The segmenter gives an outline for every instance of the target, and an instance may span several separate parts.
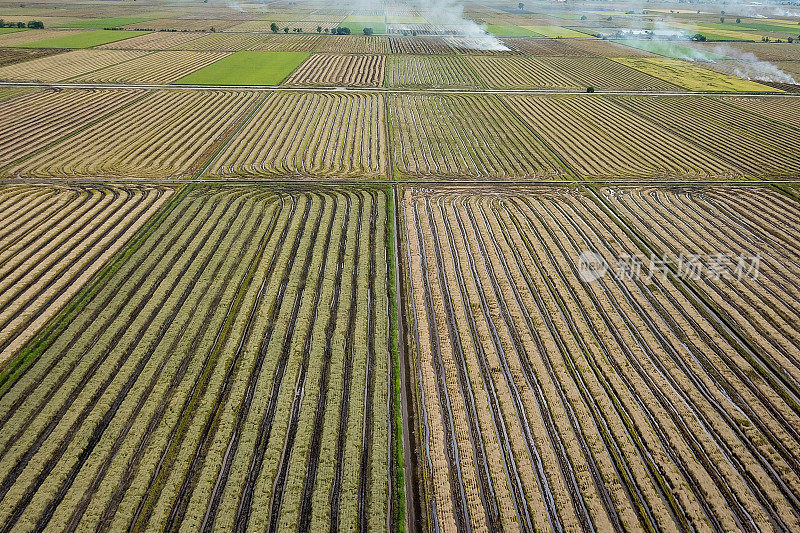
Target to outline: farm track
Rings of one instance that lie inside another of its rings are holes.
[[[15,378],[4,372],[5,388],[0,400],[0,425],[15,430],[5,433],[0,461],[9,467],[0,484],[3,502],[2,527],[7,530],[20,525],[40,530],[57,523],[84,530],[144,529],[160,522],[166,530],[195,524],[207,530],[220,525],[220,510],[240,501],[239,519],[224,512],[222,522],[242,530],[263,525],[276,530],[286,519],[295,524],[302,499],[311,516],[310,528],[328,522],[331,512],[316,495],[322,491],[341,504],[335,524],[362,530],[391,526],[385,518],[389,508],[390,374],[388,310],[380,274],[387,271],[377,244],[385,240],[385,193],[370,189],[360,193],[303,192],[279,187],[195,187],[181,200],[189,209],[174,209],[97,290],[95,298],[36,357],[18,365]],[[327,270],[337,270],[340,283],[357,241],[362,243],[360,266],[346,286],[357,288],[356,295],[341,310],[356,317],[350,324],[331,318],[342,313]],[[233,436],[222,412],[242,403],[246,448],[228,456],[215,443]],[[352,352],[349,376],[351,401],[329,402],[342,389],[341,338],[362,339],[367,333],[376,338]],[[342,448],[350,459],[336,467],[333,448],[324,448],[339,421],[334,411],[349,419]],[[263,487],[266,480],[275,489],[266,497],[271,516],[248,520],[250,505],[262,508]],[[320,379],[325,338],[316,335],[329,327],[333,332],[325,381]],[[25,205],[21,194],[0,194],[0,206],[18,210]],[[363,234],[347,212],[356,195],[364,218]],[[211,474],[252,480],[246,485],[213,482]],[[258,351],[266,357],[263,372],[248,372]],[[42,193],[31,202],[54,208],[51,196]],[[307,451],[312,433],[320,436],[315,458]],[[355,303],[365,296],[372,302],[357,314]],[[306,481],[310,460],[321,473]],[[246,394],[248,376],[254,376],[253,396]],[[204,452],[193,461],[187,445]],[[334,479],[337,468],[343,473],[338,489]],[[264,272],[272,255],[274,275]],[[272,361],[272,354],[284,354],[282,363]],[[283,323],[296,324],[296,329],[283,329]],[[303,232],[301,218],[307,219],[308,228]],[[280,275],[284,289],[273,283]],[[276,309],[270,323],[268,307]],[[327,254],[338,243],[338,254]]]
[[[407,243],[419,243],[419,256],[409,247],[413,301],[433,297],[425,264],[438,254],[425,249],[442,245],[453,257],[453,267],[434,260],[436,270],[451,270],[464,298],[476,300],[456,327],[466,332],[487,330],[465,355],[478,364],[492,351],[499,365],[492,377],[508,384],[511,401],[501,413],[508,425],[516,418],[513,435],[525,442],[524,416],[532,426],[528,453],[510,455],[517,468],[541,467],[546,474],[523,479],[530,509],[551,507],[550,514],[531,513],[535,518],[604,529],[647,528],[778,530],[791,531],[800,520],[797,497],[798,469],[790,450],[797,446],[797,415],[780,388],[767,385],[773,378],[764,360],[753,361],[700,313],[690,313],[696,304],[679,289],[674,278],[633,279],[606,277],[592,283],[580,282],[577,257],[587,247],[603,255],[610,265],[614,254],[637,254],[637,245],[626,236],[627,228],[581,193],[568,190],[485,188],[466,195],[460,188],[406,189]],[[744,331],[759,324],[758,314],[777,304],[782,313],[794,312],[794,305],[779,289],[784,275],[793,275],[775,253],[793,245],[778,229],[796,205],[773,192],[763,198],[776,206],[766,223],[750,216],[743,198],[766,196],[765,189],[735,188],[724,194],[707,187],[690,195],[670,194],[671,189],[651,187],[648,194],[622,194],[617,186],[609,199],[640,234],[655,233],[671,255],[690,249],[704,251],[685,224],[714,225],[721,237],[707,244],[748,242],[774,261],[762,278],[746,282],[741,303],[733,302],[739,317],[731,322]],[[482,502],[477,493],[464,492],[462,480],[475,475],[458,469],[461,443],[450,437],[453,448],[447,447],[447,414],[436,424],[431,406],[457,406],[458,387],[428,376],[424,338],[457,339],[457,329],[435,326],[435,304],[411,305],[416,350],[422,357],[418,366],[423,481],[432,495],[426,507],[430,528],[451,530],[461,502],[464,508]],[[774,353],[779,332],[759,328],[753,335],[758,358]],[[482,438],[489,454],[502,453],[504,439],[490,437],[485,428]],[[733,286],[719,282],[704,291],[711,297],[716,289],[722,299]],[[423,247],[423,220],[430,225],[431,244]],[[440,209],[420,214],[416,205],[435,203]],[[737,217],[731,230],[719,222],[720,216]],[[787,370],[795,368],[789,353],[782,353]],[[554,483],[552,491],[536,483],[544,478]],[[567,365],[546,362],[556,353]],[[448,238],[439,245],[433,236],[443,231]],[[500,391],[491,382],[475,390]],[[538,387],[545,375],[556,386]],[[797,350],[792,335],[784,344]],[[564,434],[579,441],[565,445]],[[591,468],[574,470],[575,463]],[[731,214],[722,205],[737,208]],[[516,354],[513,366],[507,354]]]

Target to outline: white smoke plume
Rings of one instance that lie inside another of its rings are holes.
[[[734,75],[745,79],[772,82],[777,83],[798,84],[794,77],[782,70],[777,66],[767,61],[759,59],[756,55],[748,52],[744,52],[725,45],[719,45],[714,48],[714,53],[733,58],[737,60],[730,72]]]
[[[436,0],[430,1],[416,0],[414,4],[416,8],[429,24],[436,28],[438,33],[455,35],[458,45],[468,48],[480,50],[507,51],[508,49],[498,38],[488,32],[474,21],[464,16],[464,5],[456,0]]]

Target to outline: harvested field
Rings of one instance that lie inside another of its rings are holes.
[[[726,48],[732,49],[741,53],[752,53],[762,60],[769,61],[796,60],[800,60],[800,47],[794,45],[789,43],[769,43],[729,42],[722,45],[722,54]],[[720,43],[690,43],[694,47],[706,51],[712,51],[720,49]]]
[[[226,52],[163,51],[162,51],[159,51],[69,80],[76,82],[109,83],[130,83],[169,84],[191,73],[228,56]]]
[[[778,356],[758,346],[752,356],[731,339],[716,315],[705,315],[697,298],[678,278],[666,276],[601,276],[584,281],[580,256],[588,249],[612,266],[618,258],[643,252],[608,212],[609,195],[564,188],[486,189],[408,189],[402,204],[408,273],[407,309],[412,323],[413,370],[417,401],[423,486],[421,502],[431,528],[446,531],[496,528],[506,530],[735,530],[747,523],[759,530],[800,528],[797,499],[800,480],[794,452],[800,442],[796,384],[767,366]],[[776,256],[797,240],[752,219],[700,208],[696,224],[708,224],[732,248],[752,249],[750,237],[763,236]],[[655,230],[671,241],[684,230],[656,224],[649,217],[636,229],[650,238]],[[798,210],[794,202],[772,195],[785,214],[782,227],[790,228]],[[766,305],[782,307],[781,294],[755,291]],[[634,197],[654,204],[664,197],[647,189]],[[683,206],[675,206],[670,225],[684,220]],[[748,237],[726,224],[747,224]]]
[[[402,177],[413,178],[456,179],[462,178],[477,179],[554,178],[562,174],[558,161],[522,123],[495,96],[469,95],[449,95],[398,94],[389,96],[389,115],[393,141],[392,150],[395,167]]]
[[[708,189],[688,187],[671,190],[637,189],[617,189],[604,193],[628,225],[646,238],[657,251],[658,257],[677,265],[682,261],[688,266],[693,257],[712,258],[705,266],[706,271],[697,271],[696,276],[687,278],[726,319],[747,338],[763,368],[773,371],[772,379],[785,380],[784,384],[772,382],[768,390],[786,394],[796,394],[800,367],[800,298],[793,290],[800,282],[800,251],[797,246],[797,221],[800,214],[800,205],[793,199],[766,188],[731,189],[723,188]],[[753,257],[758,257],[757,274],[742,275],[754,265]],[[694,266],[699,266],[702,260],[696,260]],[[797,459],[792,447],[790,454]]]
[[[392,54],[418,54],[427,55],[452,54],[454,50],[443,37],[426,36],[406,37],[389,36],[390,49]]]
[[[568,95],[530,96],[502,96],[517,113],[568,165],[583,177],[598,178],[701,179],[713,177],[734,177],[738,171],[724,160],[695,147],[695,143],[668,132],[655,123],[648,121],[600,96],[572,96]]]
[[[83,33],[79,32],[72,32],[66,35],[26,43],[17,46],[32,48],[80,49],[85,49],[138,36],[144,32],[132,31],[98,30],[94,30]]]
[[[209,168],[209,175],[216,177],[235,176],[289,178],[380,179],[386,176],[388,155],[385,127],[385,98],[378,94],[334,94],[277,92],[270,96],[244,128],[231,140]]]
[[[391,55],[388,60],[387,85],[391,87],[449,88],[455,88],[476,89],[482,86],[480,81],[464,58],[457,56],[437,56],[425,55],[421,56],[403,55]]]
[[[97,49],[114,49],[145,50],[152,51],[156,50],[181,49],[181,46],[204,35],[199,33],[154,32],[136,37],[103,45]]]
[[[287,52],[311,52],[317,49],[324,37],[317,35],[270,35],[265,37],[254,46],[249,49],[253,50],[262,51]]]
[[[590,56],[597,55],[593,52],[588,51],[583,47],[574,47],[569,43],[573,42],[560,39],[511,38],[505,38],[500,41],[511,49],[532,56],[562,56],[571,57]]]
[[[635,69],[626,66],[606,58],[549,57],[538,60],[558,70],[574,81],[577,85],[585,87],[591,86],[599,90],[631,90],[654,91],[672,91],[679,92],[683,90],[665,81]]]
[[[62,53],[64,52],[64,50],[56,49],[32,49],[10,48],[0,49],[0,67],[46,57]]]
[[[4,174],[30,177],[78,177],[179,178],[192,176],[225,140],[225,134],[242,121],[262,95],[250,92],[161,90],[152,92],[140,101],[82,131],[80,136],[70,137],[48,149],[32,155],[23,161],[5,169]]]
[[[570,47],[583,51],[595,57],[615,58],[624,57],[652,57],[652,54],[647,51],[627,46],[607,40],[599,39],[572,39],[568,42]]]
[[[674,97],[650,98],[634,96],[611,97],[613,101],[624,106],[635,113],[666,128],[706,152],[715,155],[751,175],[760,178],[782,178],[797,177],[800,173],[800,160],[797,156],[796,130],[710,98],[688,98]]]
[[[85,90],[70,89],[62,91],[38,90],[28,92],[17,97],[0,103],[0,169],[23,157],[28,156],[60,139],[79,130],[135,101],[145,95],[145,91],[119,90],[109,90],[100,92]]]
[[[356,54],[385,54],[389,52],[389,42],[388,38],[379,36],[354,36],[331,36],[324,39],[318,51],[320,52],[333,53]]]
[[[5,186],[0,189],[0,323],[0,365],[13,357],[62,308],[71,300],[103,265],[120,249],[170,196],[172,190],[152,187],[93,187]]]
[[[387,198],[382,190],[356,189],[344,191],[230,187],[194,187],[175,198],[126,253],[116,257],[111,274],[94,280],[86,293],[0,373],[0,465],[0,522],[5,528],[62,526],[75,530],[223,529],[228,530],[354,530],[385,531],[389,528],[391,436],[389,398],[391,384],[387,250]]]
[[[85,74],[143,56],[147,53],[140,51],[114,50],[77,50],[60,54],[45,57],[21,63],[0,67],[0,80],[21,81],[57,82]]]
[[[210,31],[212,27],[217,31],[229,30],[239,23],[236,21],[214,19],[216,20],[202,19],[155,19],[132,24],[125,26],[126,29],[135,30],[151,30],[158,31],[165,30],[186,31]]]
[[[252,49],[263,42],[271,36],[254,34],[218,33],[213,34],[205,34],[198,38],[169,47],[169,49],[178,50],[213,51],[222,51],[233,52]]]
[[[534,89],[571,90],[586,89],[572,79],[568,75],[545,62],[541,58],[525,57],[490,57],[472,56],[467,59],[479,76],[486,87],[496,89]]]
[[[743,96],[733,96],[720,98],[724,102],[751,113],[798,128],[800,128],[800,99],[775,97],[773,98],[758,98]]]
[[[22,45],[33,42],[43,40],[59,37],[73,35],[79,33],[87,33],[83,30],[62,30],[41,29],[37,30],[26,30],[0,34],[0,47],[6,47]]]
[[[284,83],[285,85],[302,86],[346,86],[379,87],[383,86],[385,74],[385,65],[386,55],[348,55],[314,54],[295,70]]]

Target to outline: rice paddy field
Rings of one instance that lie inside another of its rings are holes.
[[[546,2],[366,4],[303,0],[268,2],[0,2],[0,149],[0,531],[456,532],[469,531],[800,531],[800,268],[800,29],[788,5]]]

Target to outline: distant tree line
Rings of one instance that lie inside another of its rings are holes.
[[[44,29],[44,24],[42,21],[32,20],[26,23],[21,21],[17,22],[7,22],[0,18],[0,28],[19,28],[40,29]]]

